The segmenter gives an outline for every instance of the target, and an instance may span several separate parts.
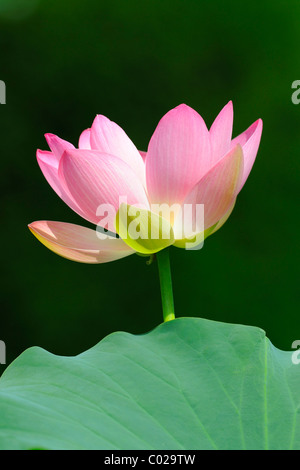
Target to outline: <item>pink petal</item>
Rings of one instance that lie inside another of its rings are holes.
[[[93,123],[91,130],[91,148],[107,154],[114,155],[128,164],[136,173],[142,182],[145,183],[145,169],[142,158],[135,146],[121,127],[104,116],[100,115],[97,115]]]
[[[96,231],[77,225],[67,223],[47,221],[37,221],[29,225],[29,228],[39,241],[52,251],[61,256],[74,261],[85,263],[103,263],[119,259],[134,253],[121,239],[108,237],[104,240],[100,240],[97,235]]]
[[[60,197],[70,206],[70,197],[66,195],[58,179],[58,168],[60,159],[64,151],[70,149],[74,149],[74,146],[68,142],[60,138],[53,134],[47,133],[45,137],[50,148],[51,152],[47,151],[37,150],[36,154],[38,163],[40,168],[49,184]]]
[[[91,129],[85,129],[80,136],[79,141],[79,149],[91,149],[91,145],[90,140]]]
[[[241,146],[237,145],[234,149],[230,150],[195,186],[185,199],[183,206],[183,211],[186,205],[192,204],[193,210],[193,220],[196,224],[195,212],[196,204],[204,204],[204,229],[207,229],[215,224],[227,213],[236,197],[237,193],[243,173],[243,155]],[[176,220],[174,228],[176,238],[180,232],[182,220]],[[202,232],[203,227],[192,227],[192,233]]]
[[[160,121],[150,141],[147,154],[146,165],[146,180],[149,197],[152,203],[166,203],[170,205],[174,203],[182,203],[185,197],[192,188],[199,180],[211,167],[211,154],[209,133],[202,117],[191,108],[183,104],[168,112]]]
[[[64,151],[70,149],[74,149],[75,147],[70,143],[64,140],[53,134],[49,133],[44,135],[48,144],[56,159],[59,161]]]
[[[84,215],[85,218],[93,223],[101,225],[101,219],[99,216],[99,206],[103,204],[110,205],[115,213],[110,212],[107,217],[107,224],[102,225],[106,228],[114,232],[115,224],[115,217],[121,203],[126,199],[126,203],[132,205],[137,205],[141,207],[149,208],[148,200],[143,186],[136,174],[124,161],[114,156],[91,150],[72,150],[64,153],[60,163],[58,174],[62,185],[67,187],[72,197]]]
[[[210,129],[210,134],[212,154],[212,158],[215,164],[216,162],[231,149],[231,141],[233,122],[233,106],[231,100],[221,111],[216,118],[212,125]]]
[[[261,119],[259,119],[251,125],[247,130],[234,139],[233,139],[231,144],[232,148],[237,144],[239,144],[242,146],[244,157],[244,171],[242,179],[239,190],[240,191],[245,183],[248,177],[254,163],[258,150],[261,138],[263,124]]]
[[[37,150],[37,160],[40,168],[44,176],[49,184],[52,188],[57,194],[70,208],[76,212],[81,216],[84,217],[84,214],[78,206],[72,197],[67,188],[63,185],[59,179],[58,175],[58,171],[59,161],[54,153],[46,151]]]

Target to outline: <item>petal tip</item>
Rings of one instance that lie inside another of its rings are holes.
[[[51,142],[54,138],[58,137],[55,134],[51,133],[45,133],[44,136],[49,146],[49,142]]]
[[[31,233],[35,236],[36,236],[36,232],[34,228],[35,222],[28,224],[27,226]]]
[[[40,156],[43,151],[41,149],[37,149],[36,152],[36,157],[38,161],[40,158]]]
[[[43,221],[35,221],[27,225],[28,229],[33,233],[35,233],[39,230],[37,229],[40,228],[44,225],[45,225],[45,222]]]
[[[263,126],[263,122],[261,118],[260,118],[255,121],[254,122],[250,127],[251,130],[252,128],[252,136],[255,132],[260,131],[261,133]]]
[[[231,113],[233,113],[233,101],[231,100],[227,103],[226,108],[230,110]]]
[[[256,121],[258,126],[261,126],[262,129],[263,125],[263,120],[260,118]]]
[[[94,119],[92,126],[93,129],[93,125],[99,122],[100,124],[101,120],[103,122],[110,122],[110,119],[105,116],[101,114],[97,114]]]
[[[180,104],[171,110],[172,111],[173,111],[190,112],[191,112],[191,111],[195,113],[196,112],[193,108],[188,105],[184,103],[182,103]]]

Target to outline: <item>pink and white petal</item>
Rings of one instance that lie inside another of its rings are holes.
[[[69,149],[74,149],[75,147],[70,143],[64,140],[53,134],[49,133],[48,132],[45,136],[47,142],[51,150],[58,161],[59,161],[64,151]]]
[[[219,221],[228,212],[236,197],[243,173],[243,154],[241,146],[237,145],[234,149],[230,150],[194,187],[184,201],[182,212],[175,221],[174,228],[175,238],[183,233],[182,228],[186,210],[189,215],[188,211],[191,207],[192,211],[190,218],[192,221],[190,229],[190,233],[184,233],[187,237],[194,233],[199,233],[211,227]],[[204,204],[204,222],[202,219],[198,220],[197,214],[197,204]],[[184,226],[185,232],[187,231],[186,225]]]
[[[52,152],[37,150],[37,160],[40,168],[45,178],[49,184],[52,188],[63,201],[73,210],[81,216],[84,217],[84,214],[78,206],[72,197],[67,188],[63,185],[59,179],[58,174],[58,166],[59,162],[55,156]]]
[[[91,148],[107,154],[114,155],[128,164],[136,173],[145,186],[145,169],[141,155],[133,143],[121,127],[104,116],[102,115],[97,115],[93,123],[91,130],[90,143],[91,141]]]
[[[103,263],[116,260],[130,255],[134,253],[121,239],[107,236],[108,238],[100,240],[97,235],[97,232],[88,228],[72,224],[59,222],[47,221],[37,221],[28,226],[30,230],[42,244],[57,254],[65,258],[75,261],[85,263]]]
[[[166,203],[170,205],[177,203],[181,204],[186,196],[192,188],[199,180],[211,167],[211,160],[210,137],[206,126],[201,116],[191,108],[183,104],[168,112],[160,121],[149,143],[146,162],[146,179],[149,198],[151,203]]]
[[[216,118],[212,125],[210,129],[211,148],[212,152],[212,159],[215,164],[218,160],[229,151],[231,147],[231,143],[233,122],[233,106],[231,100],[221,111]]]
[[[241,190],[247,179],[253,166],[258,150],[261,138],[262,133],[263,123],[261,119],[259,119],[251,125],[247,130],[232,140],[231,144],[232,148],[237,144],[241,145],[243,149],[244,159],[244,171],[242,180],[240,186],[239,191]]]
[[[79,149],[91,149],[90,137],[91,133],[91,129],[85,129],[81,134],[79,140]]]
[[[111,231],[115,232],[115,217],[120,205],[122,202],[148,209],[149,205],[145,190],[140,180],[130,166],[122,160],[114,156],[91,150],[72,150],[64,153],[60,163],[58,173],[62,186],[67,188],[75,202],[78,206],[86,219],[93,223],[101,225]],[[101,219],[106,211],[106,207],[108,212],[104,219]]]

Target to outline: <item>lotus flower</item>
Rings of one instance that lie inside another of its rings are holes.
[[[168,219],[157,213],[151,223],[160,225],[160,231],[168,232],[169,236],[153,240],[150,236],[141,237],[137,240],[128,235],[128,218],[132,207],[141,208],[144,221],[155,213],[152,206],[164,204],[181,208],[189,205],[204,204],[204,226],[193,228],[193,235],[199,231],[206,237],[220,228],[228,218],[233,208],[238,194],[247,180],[257,154],[262,132],[262,120],[257,120],[244,132],[232,140],[233,108],[230,101],[221,111],[208,131],[201,116],[191,108],[183,104],[169,111],[160,121],[149,143],[147,152],[139,152],[127,135],[118,125],[102,115],[96,117],[91,128],[84,131],[80,137],[78,150],[71,144],[50,133],[45,136],[51,151],[37,151],[37,161],[47,181],[66,204],[83,218],[92,223],[118,233],[120,237],[108,235],[102,238],[96,230],[68,223],[44,221],[38,221],[29,225],[30,230],[43,244],[56,253],[71,260],[87,263],[101,263],[116,260],[134,253],[148,254],[157,252],[172,244],[179,247],[185,247],[187,238],[182,236],[182,216],[177,213]],[[115,213],[108,211],[104,218],[99,219],[99,207],[114,207]],[[120,196],[126,197],[126,203],[123,207],[123,217],[120,217]]]

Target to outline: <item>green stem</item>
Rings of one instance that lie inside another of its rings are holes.
[[[158,262],[159,275],[160,281],[161,293],[163,313],[164,322],[169,321],[175,319],[174,308],[173,293],[172,284],[170,263],[169,252],[169,248],[166,248],[155,254]]]

